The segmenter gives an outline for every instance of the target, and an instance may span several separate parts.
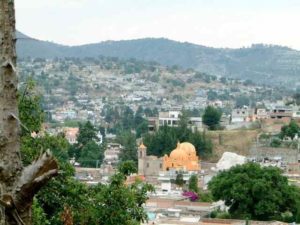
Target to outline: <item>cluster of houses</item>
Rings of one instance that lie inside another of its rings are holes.
[[[297,106],[286,106],[284,104],[280,105],[270,105],[269,107],[259,108],[251,108],[244,106],[246,107],[235,109],[233,109],[231,116],[231,122],[234,123],[249,122],[253,122],[257,120],[272,119],[279,119],[283,120],[288,119],[296,119],[300,118],[300,108]]]
[[[149,132],[157,131],[161,126],[177,127],[179,123],[182,109],[204,109],[209,105],[230,110],[222,115],[221,124],[225,129],[233,129],[251,124],[256,121],[263,121],[267,124],[273,121],[282,121],[287,122],[293,119],[300,119],[300,109],[295,106],[287,106],[282,102],[269,99],[267,93],[273,93],[271,87],[249,86],[231,81],[225,84],[217,78],[216,82],[208,83],[201,81],[194,80],[195,72],[178,72],[171,73],[160,67],[153,71],[144,71],[140,73],[127,74],[121,73],[119,69],[112,69],[117,66],[113,63],[108,67],[86,60],[75,61],[71,59],[67,60],[49,60],[33,61],[29,59],[19,62],[20,74],[31,74],[34,70],[34,79],[41,80],[55,80],[59,82],[46,82],[38,87],[45,97],[45,110],[49,122],[63,123],[69,120],[84,121],[88,120],[95,124],[103,124],[103,117],[101,113],[106,103],[112,106],[120,104],[129,106],[135,112],[139,106],[158,109],[158,116],[147,118]],[[190,143],[178,143],[176,149],[172,150],[169,155],[158,157],[147,154],[147,147],[141,142],[137,150],[138,160],[138,173],[128,178],[127,183],[133,182],[137,178],[152,183],[157,191],[151,195],[145,206],[149,219],[149,224],[201,224],[205,225],[232,224],[245,224],[245,221],[235,220],[221,220],[208,218],[211,212],[224,206],[223,202],[211,203],[191,202],[174,183],[179,171],[183,172],[183,179],[186,183],[192,175],[197,175],[199,179],[199,187],[204,189],[207,182],[216,172],[212,167],[216,166],[201,161],[197,155],[194,146]],[[285,170],[285,174],[292,183],[300,184],[300,159],[298,150],[283,154],[287,150],[262,149],[253,147],[250,158],[264,164],[279,166]],[[114,174],[119,160],[119,156],[123,149],[121,145],[112,141],[107,144],[102,165],[98,168],[82,168],[76,165],[76,177],[83,182],[90,184],[108,182],[110,176]],[[249,96],[254,94],[264,96],[263,103],[264,107],[252,107],[246,106],[235,109],[235,98],[240,95]],[[67,140],[72,144],[76,144],[79,129],[75,127],[59,127],[46,130],[51,134],[64,133]],[[188,118],[188,125],[193,130],[204,130],[205,126],[202,121],[202,117],[199,115]],[[170,82],[164,82],[171,79],[179,80],[187,85],[184,86],[170,86]],[[277,222],[262,222],[252,221],[252,224],[286,224]],[[98,132],[99,144],[103,142],[103,135]],[[159,75],[161,82],[148,78]],[[75,79],[77,87],[70,86]],[[211,98],[212,89],[216,96]],[[268,151],[269,158],[265,155]],[[227,98],[221,97],[226,94]],[[181,73],[185,73],[183,77]]]
[[[34,80],[37,80],[38,85],[40,91],[44,97],[44,109],[47,114],[48,122],[58,122],[62,123],[67,120],[77,120],[82,121],[89,120],[99,124],[102,123],[101,112],[106,103],[112,106],[121,104],[129,106],[133,111],[137,110],[139,106],[152,109],[156,108],[161,112],[172,109],[173,107],[189,109],[191,110],[196,109],[202,110],[209,105],[222,108],[233,109],[231,116],[231,123],[246,121],[251,121],[254,119],[253,114],[257,114],[256,118],[272,116],[268,114],[262,109],[256,112],[252,109],[247,108],[235,109],[235,99],[239,96],[261,96],[262,100],[271,100],[273,91],[271,87],[255,86],[248,86],[239,81],[229,80],[225,83],[221,82],[222,78],[217,78],[214,82],[206,83],[202,80],[195,79],[195,72],[181,71],[169,72],[165,67],[157,66],[155,70],[146,70],[139,73],[127,74],[118,69],[119,65],[112,61],[108,69],[106,64],[102,62],[96,62],[83,59],[77,60],[72,59],[56,60],[39,60],[25,59],[19,62],[19,70],[20,78],[24,79],[32,74]],[[185,86],[173,86],[169,80],[182,82]],[[200,123],[199,118],[194,118],[193,123]],[[154,76],[158,77],[159,81],[150,78]],[[224,118],[225,125],[229,117]]]

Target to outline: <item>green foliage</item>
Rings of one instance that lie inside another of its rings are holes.
[[[176,176],[175,183],[177,185],[180,187],[182,187],[184,185],[183,174],[179,172]]]
[[[144,113],[144,109],[140,106],[136,112],[134,118],[134,127],[136,131],[136,137],[139,138],[144,134],[148,132],[148,122],[147,120],[143,118]]]
[[[203,113],[202,119],[204,124],[207,125],[210,130],[215,130],[219,128],[220,126],[220,121],[222,114],[220,111],[212,106],[208,106],[205,110],[204,115]]]
[[[135,183],[132,185],[126,186],[124,182],[126,177],[121,173],[116,173],[111,179],[109,185],[101,185],[99,189],[94,195],[96,206],[97,204],[97,210],[96,214],[100,225],[114,225],[119,224],[130,225],[137,224],[146,220],[147,216],[142,206],[147,199],[147,191],[153,191],[153,186],[146,184]]]
[[[44,136],[33,138],[30,136],[23,136],[21,139],[21,150],[23,163],[26,165],[30,164],[33,160],[37,158],[41,152],[50,149],[52,153],[60,162],[64,162],[68,160],[68,150],[70,146],[68,142],[64,137],[63,135],[53,136],[51,136],[47,134],[44,135]]]
[[[86,167],[99,167],[103,161],[105,148],[105,144],[98,145],[95,141],[92,140],[88,142],[81,148],[81,152],[80,156],[77,161],[79,162],[81,166]]]
[[[201,202],[213,202],[213,197],[211,193],[212,192],[207,191],[209,192],[204,192],[199,190],[198,193],[200,203]]]
[[[143,120],[138,126],[137,124],[136,131],[136,137],[138,138],[142,137],[142,135],[146,134],[148,131],[148,122],[145,120]]]
[[[72,211],[74,224],[105,225],[135,225],[139,224],[147,219],[143,206],[147,199],[147,191],[153,191],[153,187],[149,184],[135,183],[131,185],[125,185],[126,175],[137,170],[133,162],[125,162],[119,166],[120,171],[115,174],[107,185],[98,185],[93,188],[74,180],[74,169],[68,162],[68,150],[70,147],[68,142],[63,135],[54,136],[44,135],[33,138],[28,132],[23,134],[21,142],[21,148],[22,158],[25,166],[38,156],[41,150],[50,149],[58,161],[60,170],[58,176],[50,180],[47,185],[43,187],[37,195],[33,202],[33,224],[36,225],[61,225],[62,221],[61,217],[65,206],[69,207]],[[95,128],[88,122],[80,125],[79,143],[76,147],[82,151],[79,157],[88,158],[98,158],[97,152],[100,148],[96,143]],[[42,121],[42,116],[32,117],[23,116],[22,119],[22,124],[29,124],[39,132]],[[22,115],[28,115],[28,113],[21,110],[33,110],[29,107],[19,106]],[[38,107],[39,103],[38,98],[31,98],[27,101],[33,101],[32,105]]]
[[[216,218],[221,219],[231,219],[231,215],[227,212],[220,211],[220,213],[219,211],[216,215]]]
[[[34,198],[32,206],[32,224],[35,225],[50,225],[50,222],[47,220],[46,215],[46,214],[43,209],[39,204],[36,198]]]
[[[118,167],[118,171],[126,176],[130,176],[129,175],[137,172],[137,167],[135,162],[131,160],[127,160],[129,161],[124,161],[119,164]]]
[[[104,156],[104,152],[106,148],[106,145],[104,141],[102,144],[98,144],[99,139],[97,136],[97,130],[90,121],[85,122],[87,123],[79,123],[79,131],[77,139],[77,143],[70,147],[68,152],[70,157],[74,157],[75,155],[75,158],[82,166],[87,167],[99,167],[101,164],[103,160]]]
[[[22,134],[27,133],[36,132],[40,131],[41,125],[43,121],[45,116],[43,110],[41,109],[40,96],[36,94],[35,83],[32,79],[33,78],[28,78],[24,87],[21,88],[19,92],[20,93],[18,99],[19,117],[22,122],[23,126],[22,127]],[[24,125],[26,128],[29,130],[24,130]]]
[[[126,106],[117,106],[113,107],[110,105],[105,105],[103,110],[101,114],[104,116],[106,122],[109,123],[110,127],[108,130],[113,133],[118,134],[122,133],[122,132],[135,130],[136,131],[136,135],[138,138],[148,131],[148,123],[144,116],[145,115],[150,116],[148,115],[152,115],[157,112],[146,107],[145,111],[142,107],[139,107],[135,114],[130,107]]]
[[[280,220],[281,213],[288,212],[292,212],[294,219],[299,212],[297,209],[297,205],[299,205],[299,201],[300,193],[298,188],[289,185],[287,178],[282,175],[282,171],[280,169],[273,167],[262,167],[258,164],[252,163],[247,163],[247,164],[235,166],[227,171],[222,171],[209,182],[209,189],[213,196],[214,200],[224,200],[227,207],[229,207],[229,213],[235,218],[245,219],[248,218],[259,220]]]
[[[189,180],[188,187],[189,191],[194,191],[192,192],[198,193],[199,191],[198,183],[198,179],[197,175],[193,174],[190,178]]]
[[[299,134],[300,132],[300,128],[298,124],[296,124],[298,123],[292,120],[289,124],[290,125],[286,125],[281,128],[281,131],[280,136],[283,140],[284,137],[288,137],[292,139],[297,135],[295,134]]]
[[[172,150],[176,148],[178,141],[183,142],[189,142],[193,144],[197,150],[197,154],[203,157],[206,157],[210,155],[212,151],[212,143],[205,135],[205,134],[198,131],[193,132],[188,128],[184,124],[183,126],[184,122],[180,122],[178,127],[173,127],[163,126],[156,132],[152,134],[146,134],[144,137],[144,143],[147,147],[148,153],[154,155],[158,156],[162,156],[165,154],[169,154]]]
[[[129,131],[125,131],[123,132],[117,136],[117,140],[123,147],[123,149],[120,154],[119,157],[121,161],[134,160],[132,161],[137,162],[137,153],[136,138],[134,134]]]
[[[270,146],[276,148],[280,147],[282,143],[282,141],[278,138],[273,138],[271,141]]]
[[[172,127],[164,126],[160,127],[158,131],[152,134],[148,134],[144,136],[144,142],[148,149],[148,153],[158,156],[162,156],[165,154],[169,154],[176,146],[178,141],[183,142],[189,142],[193,144],[197,150],[197,154],[203,157],[210,156],[212,149],[212,142],[206,138],[205,134],[198,131],[193,132],[188,126],[188,111],[183,110],[179,120],[178,127]]]
[[[38,193],[37,198],[40,204],[44,210],[51,225],[62,225],[60,217],[62,212],[65,205],[71,206],[75,224],[97,224],[95,223],[90,223],[95,217],[95,210],[90,199],[92,193],[87,186],[75,180],[69,175],[65,174],[62,174],[57,177],[53,179]]]
[[[248,97],[244,95],[240,95],[242,96],[238,96],[236,99],[236,106],[237,108],[241,108],[245,106],[250,106],[250,101],[249,97]]]
[[[77,139],[78,144],[84,146],[89,142],[92,141],[98,141],[97,132],[96,128],[94,127],[90,121],[87,121],[87,122],[83,124],[81,122],[79,125],[79,133]]]

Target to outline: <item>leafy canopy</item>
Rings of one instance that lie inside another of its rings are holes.
[[[300,193],[298,188],[289,185],[287,178],[282,175],[282,171],[278,168],[274,167],[262,167],[258,164],[252,163],[247,163],[247,164],[235,166],[227,171],[223,171],[214,177],[213,177],[208,186],[213,196],[214,200],[223,200],[229,208],[229,213],[235,218],[245,219],[248,218],[260,220],[281,220],[281,213],[290,212],[294,218],[299,214],[298,210]]]
[[[290,137],[292,139],[298,134],[300,133],[300,128],[298,124],[296,124],[298,123],[292,120],[289,124],[282,127],[281,130],[280,137],[282,138],[286,137]]]
[[[208,106],[205,110],[204,115],[203,113],[202,119],[204,124],[207,125],[210,130],[215,130],[219,128],[220,128],[220,122],[222,114],[220,111],[212,106]]]
[[[159,128],[159,130],[154,133],[144,135],[144,142],[147,147],[148,154],[150,155],[152,154],[158,156],[162,156],[165,154],[169,154],[172,150],[176,148],[178,141],[183,142],[188,142],[192,143],[195,147],[198,155],[205,157],[210,155],[212,151],[212,142],[206,137],[204,132],[194,131],[194,132],[189,128],[187,111],[183,111],[178,124],[178,127],[170,127],[166,125]]]
[[[188,185],[189,190],[194,192],[197,193],[199,192],[198,182],[198,178],[197,175],[194,174],[190,177]]]
[[[139,224],[147,219],[146,213],[142,205],[147,201],[147,191],[153,191],[153,187],[148,184],[143,184],[136,182],[131,185],[125,185],[126,175],[136,172],[136,168],[134,162],[125,162],[119,166],[119,171],[110,180],[108,184],[91,187],[81,183],[74,179],[74,169],[68,161],[68,150],[70,146],[64,135],[52,136],[45,134],[32,138],[31,133],[25,130],[22,134],[21,141],[21,151],[24,164],[28,164],[39,155],[42,150],[50,149],[58,161],[60,170],[59,175],[53,179],[44,187],[40,191],[36,196],[33,203],[33,213],[32,224],[37,225],[59,225],[63,224],[65,209],[71,209],[70,217],[74,224],[105,225],[134,225]],[[27,89],[26,93],[19,102],[19,107],[22,123],[34,131],[39,132],[43,121],[42,112],[39,99],[34,91],[34,87]],[[91,139],[95,138],[94,133],[90,132],[91,124],[87,123],[81,136],[80,141],[82,148],[92,148],[94,144]],[[23,105],[25,99],[30,107]],[[36,116],[30,117],[31,113],[36,113]]]

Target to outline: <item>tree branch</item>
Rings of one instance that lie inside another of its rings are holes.
[[[23,170],[22,174],[17,183],[15,191],[15,204],[18,210],[25,209],[30,206],[33,198],[35,194],[39,191],[42,186],[50,180],[50,179],[58,174],[58,165],[55,159],[48,149],[45,153],[41,154],[39,158],[32,163],[32,164],[28,166]]]

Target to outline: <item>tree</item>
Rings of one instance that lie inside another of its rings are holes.
[[[136,138],[134,134],[133,134],[129,131],[125,131],[117,136],[117,139],[119,143],[123,146],[123,148],[121,152],[119,157],[121,161],[133,160],[133,161],[137,162],[137,153]]]
[[[297,89],[297,93],[293,95],[294,101],[297,105],[300,105],[300,90]]]
[[[32,131],[38,133],[41,127],[43,120],[44,122],[45,115],[42,109],[41,108],[41,97],[36,94],[35,83],[31,77],[26,80],[26,84],[25,87],[21,88],[19,92],[18,104],[19,112],[19,117],[22,122],[24,126],[22,128],[22,133]],[[27,130],[24,129],[29,129]]]
[[[250,101],[249,97],[248,97],[244,95],[240,95],[242,96],[238,96],[236,99],[236,106],[237,108],[241,108],[245,106],[250,106]]]
[[[294,186],[289,185],[287,178],[282,175],[282,171],[278,168],[274,167],[261,167],[259,164],[251,163],[236,166],[226,171],[222,171],[209,182],[208,186],[213,196],[214,200],[223,200],[229,208],[229,212],[233,218],[247,219],[246,218],[261,220],[281,220],[281,213],[290,212],[295,218],[298,213],[299,200],[300,194],[299,189]]]
[[[176,175],[175,184],[181,187],[184,185],[183,174],[180,172]]]
[[[132,163],[128,162],[122,164],[119,168],[123,168],[123,169],[112,176],[108,185],[99,185],[93,195],[95,207],[97,208],[96,215],[98,219],[98,224],[103,225],[113,225],[117,224],[132,225],[139,224],[147,219],[147,216],[143,207],[143,205],[148,198],[146,193],[154,190],[152,185],[147,184],[143,184],[139,182],[135,182],[134,184],[130,185],[125,185],[126,175],[132,172]],[[124,168],[128,169],[123,170]]]
[[[148,131],[148,122],[145,120],[143,120],[140,124],[136,126],[136,137],[138,138],[142,137],[142,135],[147,133]]]
[[[212,142],[207,138],[206,138],[205,134],[198,131],[192,132],[193,131],[185,126],[180,126],[178,127],[171,127],[165,126],[161,127],[158,131],[152,134],[146,134],[144,137],[144,142],[147,147],[148,153],[154,155],[159,156],[163,156],[164,154],[168,154],[174,149],[175,149],[178,141],[183,142],[189,142],[193,144],[197,150],[197,154],[203,157],[210,155],[212,150]]]
[[[14,0],[1,0],[0,13],[0,34],[1,38],[0,47],[0,116],[1,123],[0,130],[0,156],[0,207],[1,223],[14,225],[17,224],[31,224],[31,209],[34,195],[38,192],[41,187],[44,186],[49,179],[57,174],[58,170],[57,164],[49,151],[45,152],[29,166],[23,168],[20,155],[20,130],[19,126],[20,122],[18,107],[16,67],[15,30],[15,23]]]
[[[189,135],[191,134],[191,130],[188,128],[189,122],[189,118],[188,113],[187,111],[183,109],[181,112],[181,115],[179,116],[178,129],[178,138],[180,141],[184,141],[188,139]]]
[[[194,192],[197,193],[199,192],[198,182],[198,178],[197,175],[194,174],[190,177],[188,186],[189,190]]]
[[[50,225],[50,222],[47,220],[46,215],[42,207],[38,204],[37,199],[34,199],[32,207],[32,219],[33,217],[32,224],[35,225]]]
[[[133,173],[136,173],[137,171],[137,167],[135,162],[131,160],[126,161],[122,162],[118,165],[118,171],[126,176],[128,176]]]
[[[217,100],[218,99],[218,95],[217,92],[213,91],[214,90],[209,90],[207,93],[207,99],[211,101]]]
[[[97,132],[96,128],[94,127],[90,121],[85,122],[87,123],[81,124],[80,122],[79,127],[79,133],[77,139],[78,144],[84,146],[89,142],[93,140],[96,141],[98,141]]]
[[[204,115],[203,113],[202,119],[204,124],[207,125],[210,130],[215,130],[219,128],[220,126],[220,122],[222,114],[220,111],[212,106],[208,106],[205,110]]]
[[[99,139],[97,135],[97,130],[90,121],[85,122],[87,123],[79,123],[79,132],[77,138],[77,143],[70,147],[69,152],[69,156],[78,159],[80,158],[83,153],[85,155],[82,157],[87,157],[88,155],[92,156],[91,160],[99,160],[95,158],[97,158],[101,159],[101,155],[98,156],[100,157],[96,157],[97,154],[100,153],[100,148],[98,152],[96,149],[96,142],[100,140]],[[93,148],[88,148],[91,147]]]
[[[80,157],[79,156],[78,161],[82,167],[99,167],[101,164],[103,160],[104,156],[104,149],[103,145],[101,145],[99,146],[95,141],[91,140],[82,147]]]
[[[282,140],[278,138],[272,138],[270,144],[271,147],[277,148],[281,146],[282,142]]]
[[[292,120],[289,124],[290,125],[286,125],[281,128],[281,131],[280,136],[283,140],[284,137],[290,137],[292,139],[298,134],[300,133],[300,128],[298,124],[296,124],[298,123]]]

